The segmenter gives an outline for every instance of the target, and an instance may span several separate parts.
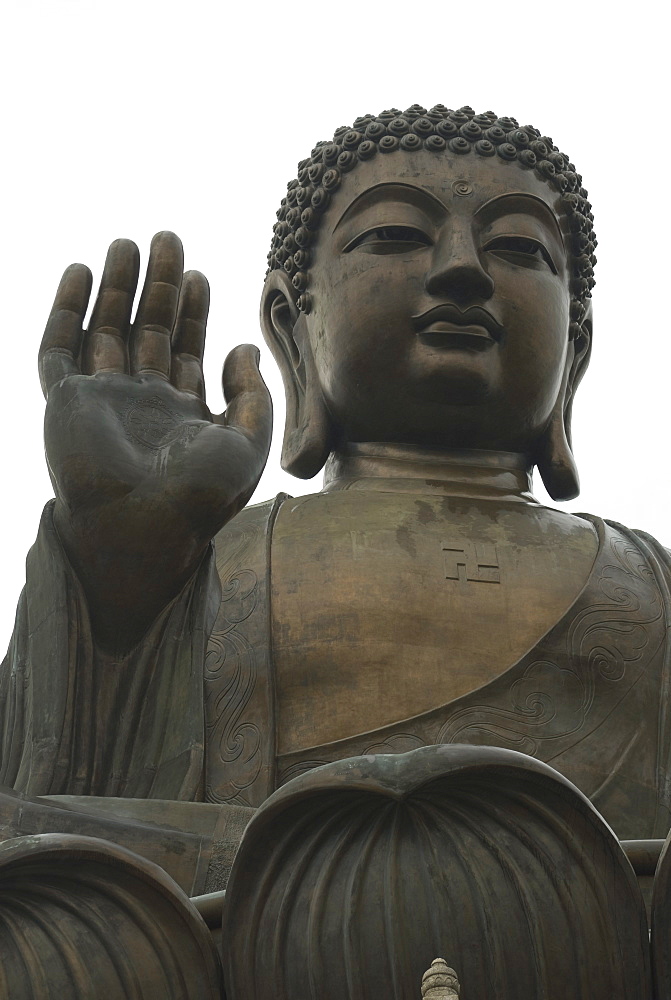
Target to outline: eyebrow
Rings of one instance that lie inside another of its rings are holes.
[[[396,193],[400,199],[413,204],[434,218],[442,218],[448,212],[448,208],[439,198],[422,188],[396,181],[397,182],[383,182],[365,190],[348,206],[333,227],[332,234],[352,215],[359,213],[378,201],[383,194]],[[542,222],[550,219],[558,235],[562,247],[565,247],[564,237],[556,215],[547,203],[537,196],[526,192],[514,191],[498,195],[488,201],[477,210],[474,217],[494,218],[499,215],[513,212],[516,204],[524,213],[536,215]]]
[[[426,212],[434,219],[444,217],[447,212],[446,206],[436,196],[422,188],[396,181],[397,182],[383,182],[365,190],[348,206],[333,227],[332,235],[351,215],[355,215],[380,200],[381,196],[395,193],[399,194],[399,200],[412,204]]]
[[[490,199],[475,212],[474,217],[478,219],[484,215],[486,220],[514,212],[516,207],[526,214],[533,214],[542,221],[550,219],[559,237],[562,247],[564,247],[564,237],[557,218],[554,212],[546,202],[538,196],[524,192],[508,192]]]

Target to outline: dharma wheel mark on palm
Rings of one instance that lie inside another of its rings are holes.
[[[161,446],[167,436],[178,428],[178,419],[160,398],[156,397],[134,401],[124,413],[123,421],[126,432],[135,441],[150,448],[157,449]]]

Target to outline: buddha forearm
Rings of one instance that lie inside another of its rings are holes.
[[[132,525],[123,518],[123,512],[109,511],[106,518],[100,517],[82,527],[82,517],[72,521],[57,501],[54,508],[54,524],[65,554],[80,582],[86,599],[93,635],[100,649],[116,656],[123,656],[136,645],[158,617],[179,594],[200,566],[209,543],[207,539],[197,545],[191,536],[167,530],[166,518],[156,517],[156,531],[130,532]]]

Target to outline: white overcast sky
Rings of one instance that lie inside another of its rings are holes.
[[[669,209],[668,30],[653,17],[664,8],[647,0],[636,5],[480,0],[466,5],[434,0],[326,3],[118,0],[7,0],[0,19],[2,110],[2,370],[3,488],[0,492],[3,538],[0,646],[9,637],[27,549],[34,539],[41,508],[52,493],[41,449],[42,402],[34,359],[60,272],[72,261],[86,262],[98,280],[108,242],[122,235],[138,242],[145,262],[151,235],[172,228],[184,239],[187,266],[205,271],[212,285],[212,304],[206,366],[210,406],[220,410],[219,374],[225,353],[239,341],[262,343],[256,313],[275,210],[297,165],[316,142],[361,114],[417,103],[492,109],[538,127],[574,160],[591,194],[599,237],[593,359],[574,408],[574,443],[584,491],[567,509],[597,513],[649,531],[670,545],[667,410],[669,395]],[[274,447],[256,498],[313,491],[318,484],[291,479],[278,468],[284,398],[272,359],[263,347],[263,367],[276,403]]]

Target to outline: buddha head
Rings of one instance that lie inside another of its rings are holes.
[[[537,465],[550,495],[559,501],[578,495],[578,477],[570,446],[571,403],[589,358],[595,239],[587,193],[568,158],[535,129],[488,112],[415,107],[357,119],[351,128],[338,128],[331,143],[318,143],[291,182],[278,212],[261,306],[263,331],[282,372],[288,404],[282,462],[284,469],[304,479],[317,474],[330,454],[356,443],[380,442],[444,451],[485,450],[523,454],[530,469]]]

